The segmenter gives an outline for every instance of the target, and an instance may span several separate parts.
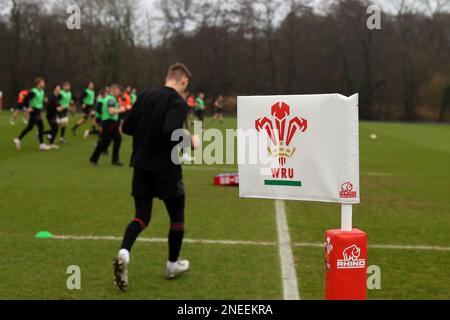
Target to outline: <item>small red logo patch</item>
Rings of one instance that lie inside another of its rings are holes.
[[[346,182],[341,186],[340,197],[343,198],[356,198],[357,196],[357,192],[355,191],[353,191],[353,184],[350,182]]]

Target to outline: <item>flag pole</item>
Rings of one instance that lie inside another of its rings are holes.
[[[341,211],[341,230],[347,232],[351,232],[352,230],[352,205],[350,204],[342,204]]]

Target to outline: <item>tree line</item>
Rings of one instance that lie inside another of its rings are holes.
[[[381,12],[381,30],[368,30],[367,25],[369,0],[324,0],[319,8],[309,0],[159,0],[153,4],[149,15],[138,0],[61,0],[50,2],[42,0],[0,0],[0,44],[0,90],[4,92],[6,104],[15,103],[17,94],[21,89],[31,87],[34,77],[44,76],[50,84],[69,80],[79,93],[88,81],[95,81],[98,87],[113,83],[129,84],[141,90],[160,86],[167,67],[173,62],[180,61],[188,65],[193,74],[191,92],[205,92],[211,99],[220,94],[227,96],[263,94],[312,94],[323,93],[360,94],[361,117],[368,120],[449,121],[450,114],[450,14],[447,0],[416,0],[417,7],[404,0],[393,0],[393,8]],[[66,25],[68,5],[77,4],[81,10],[81,30],[69,30]],[[228,111],[233,112],[235,105],[228,103]]]

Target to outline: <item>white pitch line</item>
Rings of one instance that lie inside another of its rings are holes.
[[[280,200],[276,200],[275,203],[278,238],[279,254],[281,263],[282,283],[284,300],[300,300],[297,277],[291,243],[285,209],[284,201]]]
[[[262,246],[273,246],[277,244],[274,242],[245,241],[237,240],[220,240],[198,239],[184,239],[183,242],[193,244],[208,244],[231,245],[239,245]],[[91,240],[116,241],[120,241],[124,238],[113,236],[85,236],[63,235],[54,235],[53,239],[60,240]],[[168,238],[146,238],[142,237],[137,239],[137,241],[141,242],[162,243],[166,243]]]
[[[368,245],[368,248],[377,249],[384,249],[405,250],[416,250],[435,251],[450,251],[450,247],[433,246],[419,245],[391,245],[387,244],[389,245]]]
[[[421,245],[408,245],[378,244],[371,244],[373,245],[368,245],[368,249],[390,249],[394,250],[423,251],[450,251],[450,247],[435,246]],[[324,248],[324,244],[316,243],[294,243],[294,247],[320,248]]]
[[[197,244],[207,244],[230,245],[268,246],[274,246],[278,243],[269,241],[256,241],[234,240],[222,240],[200,239],[184,239],[184,243]],[[450,251],[450,247],[421,245],[405,245],[383,244],[368,245],[368,249],[384,249],[401,250],[446,251]],[[121,241],[122,237],[112,236],[95,236],[89,235],[85,236],[67,235],[55,235],[52,239],[61,240],[73,240],[112,241]],[[319,248],[323,248],[325,245],[318,243],[293,243],[293,247]],[[163,243],[167,242],[167,238],[138,238],[137,241],[155,243]]]

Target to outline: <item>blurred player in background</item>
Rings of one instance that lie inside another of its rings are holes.
[[[130,95],[131,96],[131,100],[133,105],[136,103],[137,99],[137,92],[136,88],[133,88]]]
[[[49,138],[50,148],[55,149],[60,148],[55,144],[55,140],[57,136],[58,132],[58,127],[57,116],[59,105],[61,86],[59,85],[54,85],[52,92],[49,97],[47,102],[46,111],[46,117],[51,129],[43,133]]]
[[[93,82],[89,82],[80,97],[81,104],[82,110],[84,114],[83,116],[72,129],[73,134],[76,135],[76,130],[90,119],[92,120],[92,132],[95,132],[97,130],[94,117],[95,117],[95,112],[94,108],[95,102],[95,86]],[[90,135],[90,130],[86,129],[83,135],[85,139]]]
[[[101,132],[101,117],[103,104],[104,100],[109,94],[109,87],[105,87],[107,88],[102,89],[96,99],[95,110],[95,116],[94,120],[98,129],[98,133],[100,136]],[[91,132],[91,134],[95,134],[95,132]]]
[[[215,109],[215,113],[213,117],[213,120],[218,120],[222,125],[223,121],[223,114],[224,100],[222,95],[219,95],[215,101],[214,104]]]
[[[60,95],[58,111],[57,116],[57,121],[60,128],[60,137],[59,142],[63,144],[68,143],[65,139],[65,133],[69,123],[69,117],[68,117],[71,105],[73,104],[73,100],[71,90],[71,84],[68,82],[64,82],[62,86],[62,90],[60,91]]]
[[[18,97],[17,106],[13,109],[11,109],[12,115],[11,113],[10,123],[11,125],[15,125],[18,116],[21,111],[23,112],[23,123],[26,124],[28,123],[28,114],[25,110],[24,107],[24,103],[25,99],[29,92],[29,91],[25,89],[20,91]]]
[[[43,136],[44,132],[44,127],[42,117],[42,110],[44,106],[45,102],[45,80],[42,78],[37,78],[35,81],[35,86],[28,94],[25,99],[23,103],[24,107],[26,107],[29,114],[29,119],[27,127],[22,131],[18,138],[14,139],[14,144],[19,151],[21,148],[21,140],[33,129],[35,125],[38,127],[38,132],[39,146],[40,150],[46,151],[52,149],[47,145],[45,144]]]
[[[122,139],[119,127],[120,126],[119,115],[125,112],[125,108],[119,106],[118,98],[121,94],[121,90],[119,86],[114,84],[110,87],[111,93],[102,100],[102,111],[101,115],[102,127],[101,137],[90,159],[91,164],[97,165],[100,155],[108,149],[109,145],[113,142],[113,147],[112,164],[116,166],[123,166],[119,159],[119,155]]]
[[[194,95],[188,93],[186,101],[189,108],[187,119],[188,124],[187,129],[188,129],[193,126],[194,117],[195,117],[194,113],[195,105],[195,99]]]
[[[122,115],[122,120],[125,119],[125,118],[127,114],[131,109],[133,105],[131,94],[132,90],[133,89],[129,86],[127,86],[123,92],[122,96],[123,106],[124,107],[126,111]]]
[[[196,116],[197,120],[203,122],[204,120],[204,114],[206,109],[206,105],[204,100],[205,98],[205,97],[204,93],[199,93],[199,94],[196,100],[195,101],[195,106]]]

